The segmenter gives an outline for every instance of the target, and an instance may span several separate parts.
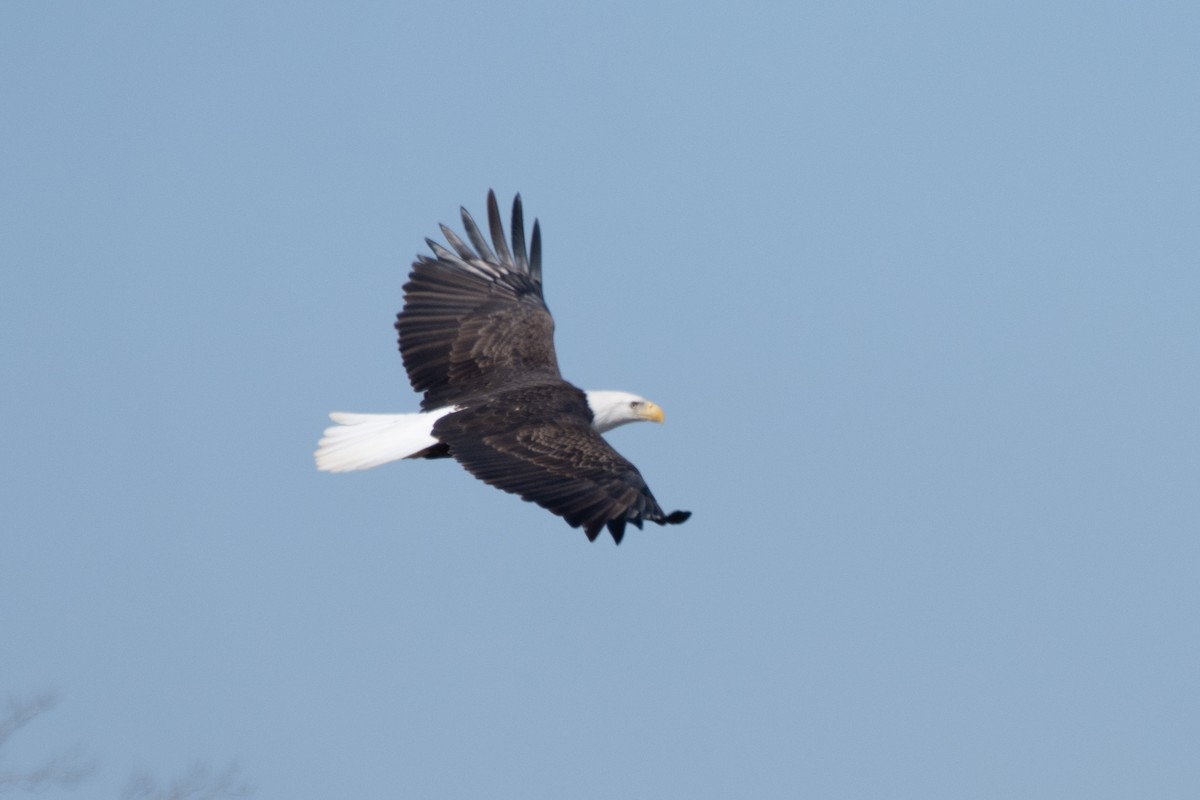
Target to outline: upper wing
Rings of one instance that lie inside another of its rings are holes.
[[[641,528],[645,520],[663,525],[684,522],[691,512],[664,513],[636,467],[618,453],[592,428],[583,393],[563,382],[555,386],[543,386],[506,393],[484,403],[444,416],[434,425],[434,436],[449,446],[451,455],[476,477],[496,487],[519,495],[563,517],[572,527],[583,527],[589,539],[593,541],[606,525],[617,544],[622,540],[627,522]]]
[[[553,343],[553,320],[542,297],[540,229],[534,220],[531,250],[527,255],[520,195],[513,200],[511,253],[506,242],[495,195],[488,191],[488,217],[494,253],[469,213],[462,208],[462,224],[474,250],[445,225],[440,228],[454,252],[427,238],[435,257],[418,255],[404,289],[405,303],[395,322],[404,364],[414,390],[426,393],[421,406],[428,411],[521,380],[560,379]]]

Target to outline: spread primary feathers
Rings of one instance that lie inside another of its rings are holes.
[[[408,414],[330,414],[336,425],[327,429],[315,455],[318,469],[335,472],[370,468],[396,459],[452,457],[480,480],[549,509],[594,540],[605,527],[619,544],[629,523],[679,524],[691,515],[686,511],[663,512],[636,467],[613,449],[600,434],[619,425],[640,420],[663,421],[663,411],[652,402],[626,392],[582,391],[561,378],[553,345],[554,322],[543,300],[540,227],[534,220],[530,249],[526,247],[520,195],[513,200],[511,251],[506,241],[495,194],[488,192],[488,213],[491,247],[466,209],[461,214],[469,245],[444,225],[440,227],[451,249],[427,239],[434,256],[418,255],[404,289],[405,303],[396,320],[400,351],[413,388],[424,395],[420,412]]]

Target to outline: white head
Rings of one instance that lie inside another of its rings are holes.
[[[601,434],[626,423],[647,420],[662,423],[664,419],[663,411],[657,404],[642,397],[630,393],[618,391],[589,390],[585,392],[593,417],[593,428]]]

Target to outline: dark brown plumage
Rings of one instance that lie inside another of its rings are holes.
[[[440,443],[419,454],[425,457],[452,456],[477,478],[550,510],[594,539],[606,527],[619,544],[628,522],[640,528],[646,520],[662,525],[683,523],[691,512],[663,513],[636,467],[614,450],[596,430],[586,394],[561,378],[553,343],[554,323],[542,295],[540,228],[534,220],[531,247],[527,253],[519,194],[513,202],[511,251],[506,242],[495,194],[488,192],[488,213],[491,247],[466,209],[461,216],[470,246],[444,225],[441,229],[453,251],[427,239],[434,256],[418,255],[405,288],[405,304],[396,321],[401,354],[413,388],[424,395],[421,406],[426,412],[451,406],[458,409],[438,419],[431,432]]]

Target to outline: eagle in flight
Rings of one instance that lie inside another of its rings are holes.
[[[478,479],[543,507],[583,530],[592,542],[605,527],[619,545],[629,522],[640,528],[646,520],[661,525],[684,523],[690,511],[663,512],[637,468],[608,444],[601,434],[622,424],[645,420],[663,422],[663,411],[657,404],[633,394],[615,391],[582,391],[562,378],[553,345],[554,321],[543,299],[540,228],[534,220],[530,248],[526,248],[521,198],[517,194],[512,207],[512,248],[507,244],[494,191],[487,200],[491,246],[465,207],[460,213],[469,245],[445,225],[439,226],[451,249],[427,238],[433,256],[418,255],[404,289],[404,305],[395,322],[403,362],[414,390],[424,394],[420,412],[399,414],[331,413],[335,425],[325,430],[314,457],[319,470],[337,472],[366,469],[399,459],[452,457]]]

